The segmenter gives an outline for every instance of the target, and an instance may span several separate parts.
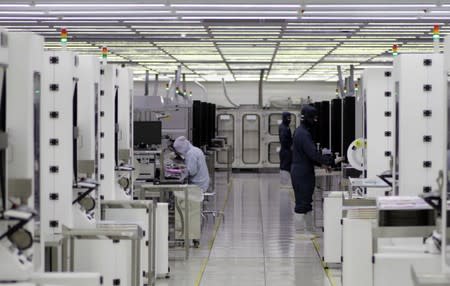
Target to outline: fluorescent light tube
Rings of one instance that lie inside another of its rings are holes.
[[[131,17],[133,16],[127,17],[91,17],[87,16],[89,17],[64,17],[63,20],[99,20],[97,21],[104,20],[174,20],[179,19],[176,17],[151,17],[153,16],[145,17],[144,16],[138,17]]]
[[[5,7],[16,8],[20,8],[29,7],[32,5],[28,4],[0,4],[0,7]]]
[[[120,14],[167,14],[171,13],[170,11],[166,10],[161,11],[157,10],[133,10],[125,11],[121,10],[103,11],[58,11],[54,10],[56,11],[49,11],[48,13],[53,15],[68,14]]]
[[[302,14],[353,14],[419,14],[424,12],[422,11],[397,11],[393,10],[385,11],[380,11],[359,10],[355,10],[335,11],[328,10],[318,11],[319,10],[311,11],[307,10]]]
[[[388,8],[427,8],[436,7],[436,5],[434,4],[340,4],[336,5],[330,4],[307,4],[306,7],[309,8]]]
[[[323,16],[325,17],[302,17],[303,20],[418,20],[418,17],[348,17],[344,16],[342,17],[329,17]]]
[[[93,21],[75,20],[71,21],[65,20],[53,20],[49,21],[44,21],[42,22],[49,23],[68,23],[72,24],[81,23],[96,23],[100,24],[109,23],[116,23],[120,22],[118,20],[116,21],[109,20],[107,21]]]
[[[297,17],[283,16],[272,16],[274,17],[267,16],[263,16],[259,17],[255,16],[229,16],[231,17],[223,16],[185,16],[187,17],[182,17],[182,19],[190,20],[207,19],[227,20],[235,19],[239,20],[239,19],[243,20],[264,19],[298,19]]]
[[[62,4],[40,3],[42,4],[37,4],[34,6],[39,7],[48,7],[52,8],[52,7],[56,8],[61,7],[61,8],[74,7],[85,7],[89,8],[104,7],[156,7],[165,7],[165,4],[150,4],[130,3],[110,4],[112,3],[105,4]]]
[[[58,18],[56,17],[14,17],[4,16],[0,16],[0,20],[55,20]]]
[[[171,4],[172,7],[179,7],[200,8],[212,8],[210,7],[219,8],[300,8],[301,6],[302,5],[282,4]]]
[[[4,14],[19,15],[43,15],[46,13],[42,11],[0,11],[0,14]]]
[[[296,14],[299,12],[295,11],[269,11],[265,10],[259,11],[247,11],[243,10],[237,11],[221,11],[215,10],[217,11],[202,10],[198,10],[194,11],[190,10],[180,10],[175,12],[178,14]]]

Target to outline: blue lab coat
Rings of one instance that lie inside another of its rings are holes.
[[[308,105],[302,108],[302,120],[301,125],[295,130],[293,141],[293,159],[291,169],[291,178],[294,190],[296,203],[295,208],[295,213],[306,213],[312,210],[312,198],[315,187],[315,166],[320,166],[324,165],[331,166],[333,165],[333,159],[323,156],[318,152],[315,144],[312,139],[311,130],[315,123],[314,119],[317,113],[314,107]]]
[[[290,172],[291,168],[292,158],[292,133],[290,127],[290,120],[291,114],[288,112],[284,112],[282,115],[282,122],[279,126],[279,138],[281,147],[279,152],[280,162],[280,170],[282,170]]]

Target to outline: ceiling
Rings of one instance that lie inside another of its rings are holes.
[[[126,63],[134,67],[136,80],[144,79],[146,69],[164,79],[172,76],[180,64],[187,80],[210,81],[237,81],[258,80],[264,69],[264,79],[270,81],[335,81],[337,77],[337,66],[341,65],[346,72],[353,63],[357,74],[365,67],[390,65],[392,61],[391,46],[398,43],[400,53],[422,52],[433,52],[432,32],[434,23],[441,25],[441,37],[450,33],[450,1],[380,1],[274,0],[208,1],[186,0],[158,1],[143,0],[49,1],[17,1],[1,0],[0,5],[0,25],[11,30],[32,30],[46,37],[46,47],[53,49],[60,48],[60,28],[66,26],[69,36],[67,48],[83,54],[100,54],[100,47],[107,46],[110,52],[108,59],[111,62]]]

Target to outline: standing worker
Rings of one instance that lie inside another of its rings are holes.
[[[317,150],[312,138],[311,131],[317,121],[317,110],[309,105],[302,107],[301,116],[301,125],[295,130],[293,141],[293,160],[291,170],[291,179],[295,194],[295,222],[297,231],[304,231],[305,236],[311,238],[313,229],[312,206],[313,194],[315,187],[315,173],[314,166],[320,166],[329,169],[334,163],[332,158],[322,156]]]
[[[290,128],[291,120],[291,113],[287,112],[282,112],[282,121],[279,127],[279,133],[280,149],[279,153],[280,161],[280,176],[282,185],[290,185],[290,176],[289,174],[291,170],[292,156],[292,133]]]

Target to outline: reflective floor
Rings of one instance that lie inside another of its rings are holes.
[[[217,207],[224,210],[223,219],[216,224],[212,216],[205,222],[200,249],[192,249],[191,257],[187,262],[179,259],[170,261],[171,271],[171,278],[164,280],[158,280],[157,285],[215,286],[226,285],[230,286],[247,285],[256,286],[260,285],[269,286],[313,286],[317,285],[334,286],[340,285],[339,271],[329,271],[328,276],[321,265],[321,257],[318,253],[321,243],[320,237],[314,242],[296,237],[293,223],[292,200],[291,190],[287,188],[280,188],[278,174],[233,174],[233,183],[229,192],[227,185],[225,174],[217,173],[216,188],[218,194]]]

